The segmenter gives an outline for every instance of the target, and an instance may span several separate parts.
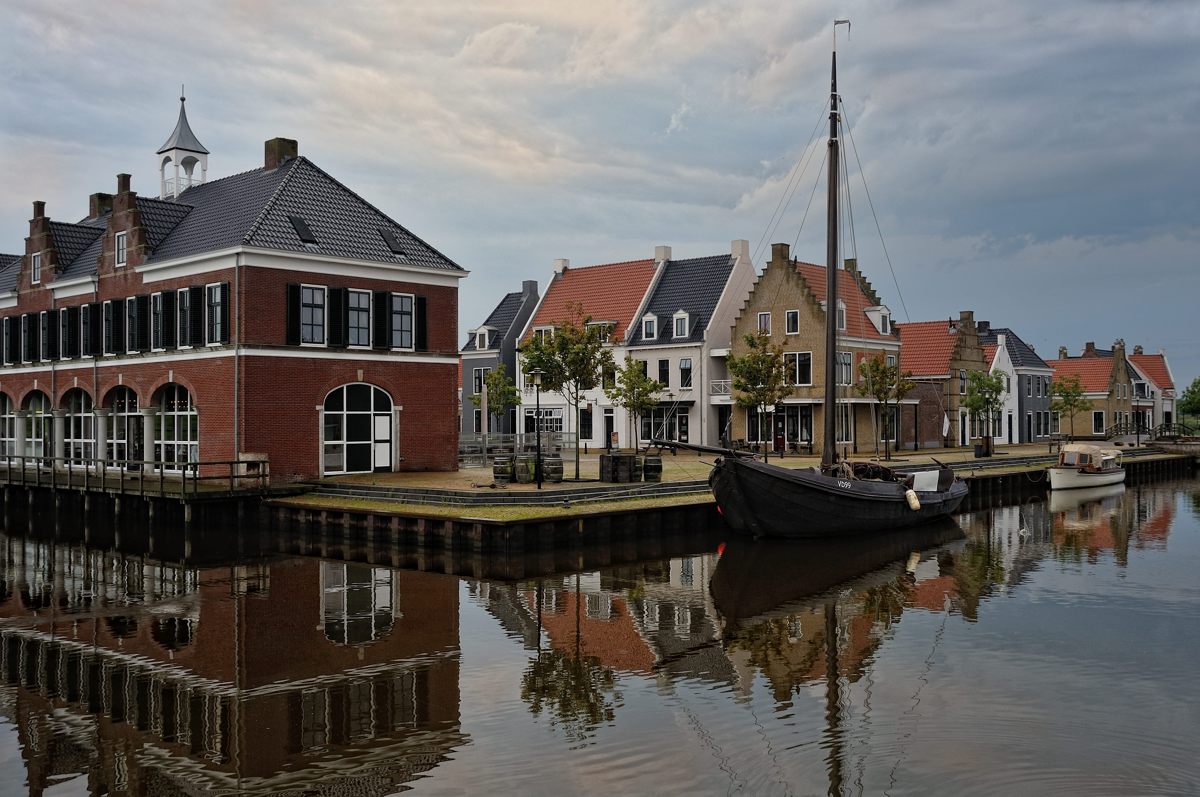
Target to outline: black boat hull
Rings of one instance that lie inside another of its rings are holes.
[[[795,538],[817,538],[882,532],[912,526],[947,516],[958,508],[967,494],[966,484],[951,476],[945,489],[916,493],[921,507],[915,510],[909,506],[904,485],[898,482],[846,479],[805,470],[791,470],[744,458],[726,456],[717,461],[708,480],[722,517],[734,531],[756,537]]]

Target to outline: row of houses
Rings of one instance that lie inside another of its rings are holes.
[[[463,436],[534,431],[537,402],[542,406],[543,430],[576,436],[581,447],[633,446],[655,437],[709,445],[765,447],[786,451],[821,449],[824,419],[826,268],[793,258],[787,244],[775,244],[761,274],[754,268],[746,240],[735,240],[728,253],[675,260],[671,246],[655,246],[653,258],[579,267],[558,259],[544,295],[532,281],[504,297],[484,322],[471,330],[462,351]],[[1057,359],[1044,360],[1014,329],[976,320],[971,310],[945,320],[896,323],[888,307],[853,259],[847,259],[838,273],[836,381],[840,388],[835,427],[838,447],[848,453],[873,451],[884,441],[906,449],[966,445],[989,433],[1004,443],[1033,443],[1071,432],[1078,437],[1106,437],[1119,425],[1147,428],[1174,421],[1175,386],[1164,351],[1147,355],[1139,345],[1128,355],[1122,340],[1106,351],[1089,342],[1077,358],[1061,349]],[[617,363],[628,357],[643,361],[646,373],[664,385],[657,407],[640,419],[630,419],[598,388],[585,393],[578,423],[561,395],[526,391],[523,405],[487,419],[476,398],[489,371],[502,364],[518,385],[525,385],[519,345],[566,322],[576,310],[611,329],[608,342]],[[782,349],[793,390],[764,414],[737,406],[727,363],[729,358],[747,353],[746,335],[761,333]],[[912,374],[915,389],[885,412],[861,388],[858,363],[877,357]],[[963,407],[968,375],[972,370],[1003,374],[1005,389],[1003,409],[986,424]],[[1064,375],[1077,376],[1092,409],[1070,420],[1051,410],[1051,383]]]

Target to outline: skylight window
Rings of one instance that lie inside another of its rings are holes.
[[[304,219],[297,216],[290,216],[288,217],[300,240],[306,244],[317,244],[318,240]]]
[[[387,228],[379,228],[379,232],[381,236],[391,252],[402,259],[406,259],[407,254],[402,245],[398,236],[394,230]]]

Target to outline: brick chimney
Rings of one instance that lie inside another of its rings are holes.
[[[121,173],[117,175],[118,186],[117,191],[118,195],[130,193],[131,189],[131,175],[126,173]]]
[[[1144,354],[1143,346],[1139,345],[1135,345],[1133,351],[1133,355],[1140,355]]]
[[[522,283],[522,294],[529,296],[536,295],[538,292],[538,282],[535,280],[524,280]]]
[[[89,219],[96,219],[112,210],[113,204],[113,195],[108,193],[100,192],[92,194],[89,199]]]
[[[294,140],[278,137],[269,140],[264,143],[264,167],[268,170],[274,169],[290,160],[298,158],[298,142]]]
[[[1095,357],[1096,355],[1095,345],[1093,341],[1090,341],[1085,344],[1085,346],[1081,356],[1088,357]]]
[[[569,259],[565,258],[554,259],[553,269],[556,274],[561,274],[569,269]]]
[[[1060,346],[1058,349],[1058,359],[1067,359],[1069,356],[1069,352],[1067,346]]]
[[[40,219],[45,217],[45,202],[40,200],[32,202],[33,210],[33,219]]]
[[[990,329],[990,321],[977,321],[976,326],[977,332],[982,335],[989,333]]]
[[[771,247],[771,263],[779,262],[781,263],[789,261],[790,257],[790,245],[786,243],[773,243]]]
[[[960,311],[960,319],[959,328],[962,330],[973,329],[975,326],[973,316],[973,311],[966,310],[964,311]]]

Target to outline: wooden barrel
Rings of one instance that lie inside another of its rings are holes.
[[[493,478],[496,483],[507,483],[511,481],[513,476],[513,457],[510,455],[497,455],[493,461]]]
[[[562,482],[563,478],[564,466],[562,455],[547,455],[543,457],[543,479],[547,482]]]
[[[646,455],[643,470],[643,477],[645,482],[662,482],[662,457],[655,455]]]
[[[629,481],[634,482],[638,482],[642,481],[644,465],[642,456],[632,456],[632,464],[631,473]]]
[[[614,473],[613,482],[620,483],[627,483],[631,481],[633,476],[633,464],[635,456],[627,454],[618,454],[614,455]]]
[[[608,454],[601,454],[599,458],[599,479],[603,482],[611,482],[615,481],[614,474],[614,460],[612,455]]]
[[[518,483],[531,483],[534,479],[534,471],[535,455],[531,454],[519,454],[515,457],[514,466],[514,480]]]

